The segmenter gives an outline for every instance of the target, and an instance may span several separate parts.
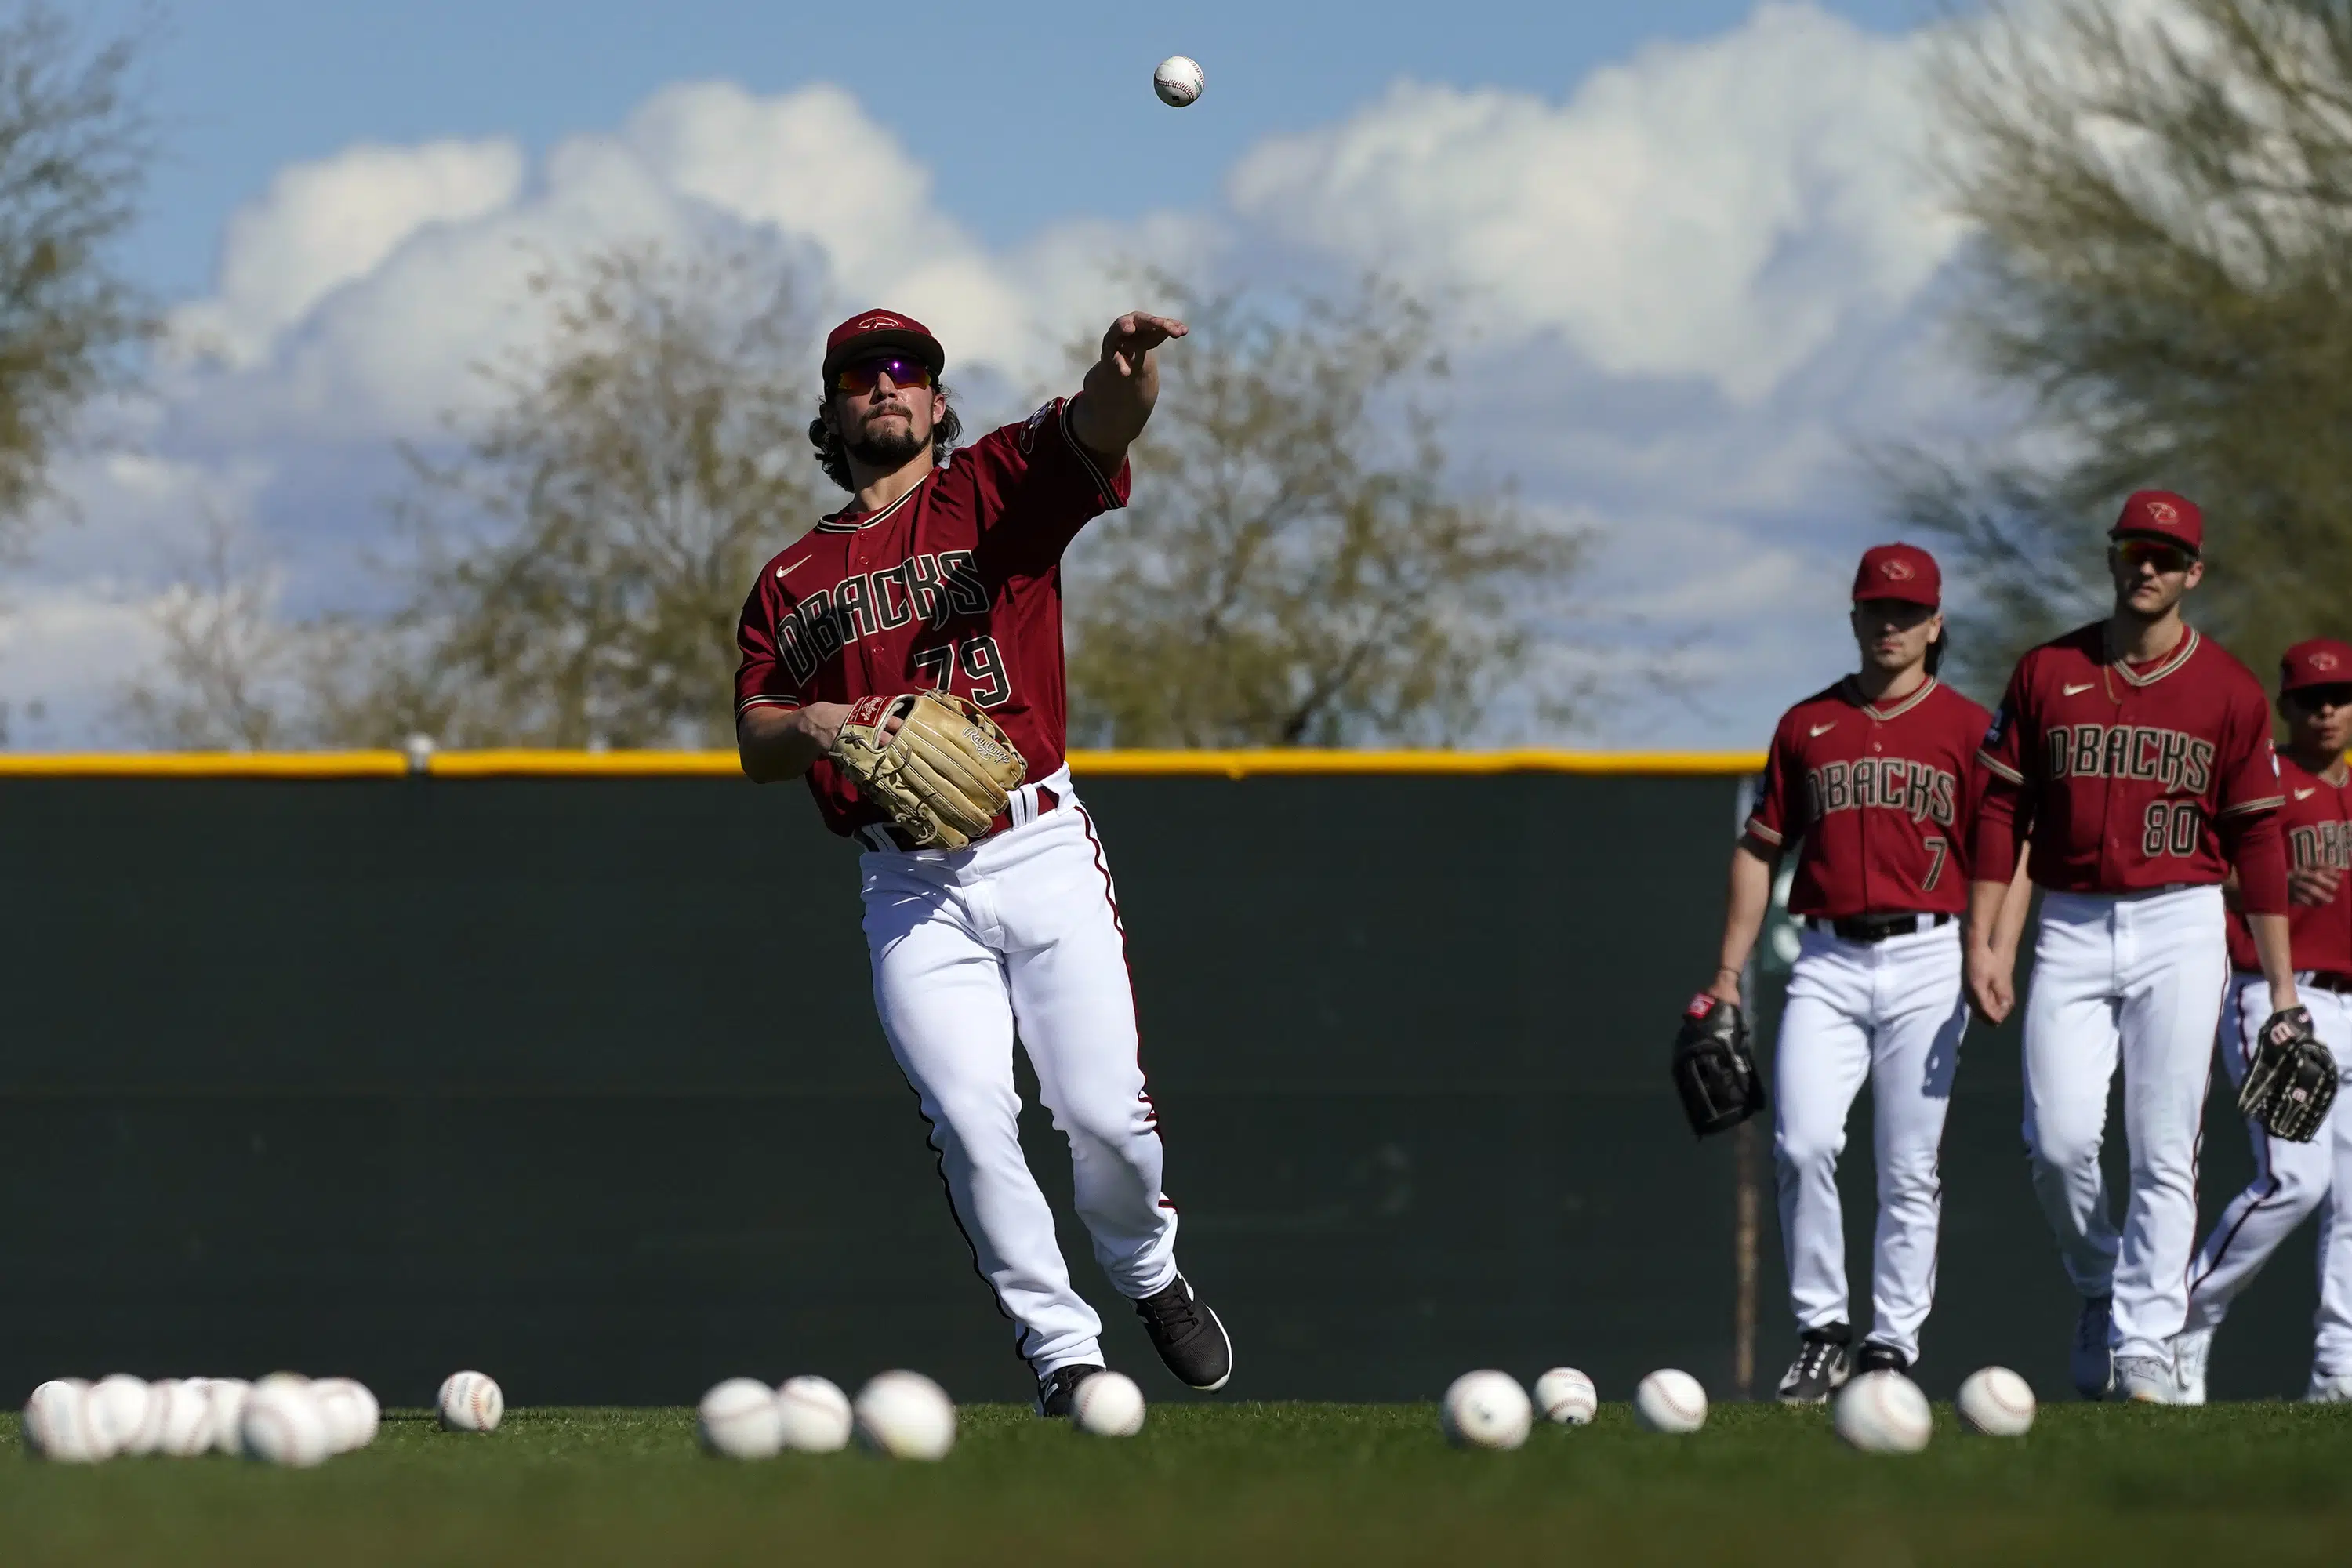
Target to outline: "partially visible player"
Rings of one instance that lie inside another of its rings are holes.
[[[2352,862],[2352,781],[2343,754],[2352,741],[2352,645],[2316,637],[2291,647],[2282,660],[2278,710],[2289,732],[2280,768],[2286,799],[2279,816],[2289,851],[2290,937],[2299,995],[2320,1040],[2341,1065],[2352,1065],[2352,896],[2343,886]],[[2352,1399],[2352,1216],[2344,1215],[2342,1196],[2352,1185],[2352,1113],[2334,1111],[2310,1142],[2275,1138],[2249,1120],[2257,1175],[2227,1206],[2199,1252],[2192,1270],[2185,1329],[2173,1342],[2184,1404],[2203,1404],[2211,1342],[2231,1302],[2296,1226],[2324,1202],[2321,1312],[2311,1387],[2313,1398]],[[2259,1029],[2273,1007],[2246,921],[2233,910],[2228,925],[2232,973],[2220,1031],[2220,1053],[2233,1085],[2242,1084]]]
[[[1731,858],[1727,918],[1710,994],[1739,1006],[1740,978],[1759,931],[1779,858],[1796,845],[1790,908],[1805,927],[1779,1030],[1774,1069],[1775,1157],[1782,1234],[1800,1345],[1778,1391],[1783,1404],[1822,1404],[1854,1373],[1910,1368],[1934,1294],[1940,1202],[1938,1151],[1966,1019],[1958,921],[1967,906],[1968,846],[1963,834],[1976,798],[1987,710],[1935,679],[1945,647],[1938,566],[1927,552],[1898,542],[1865,552],[1854,580],[1850,624],[1860,651],[1860,670],[1791,708],[1775,729],[1762,795]],[[1878,1197],[1871,1333],[1854,1352],[1836,1168],[1851,1105],[1865,1079],[1873,1083]]]
[[[2196,1222],[2196,1151],[2228,966],[2222,882],[2234,866],[2251,939],[2274,1009],[2294,1008],[2299,998],[2289,956],[2287,869],[2276,813],[2284,798],[2263,690],[2243,665],[2183,622],[2180,601],[2203,577],[2201,512],[2181,496],[2154,489],[2132,494],[2110,532],[2111,616],[2029,651],[2017,665],[1981,754],[1990,775],[1976,826],[1968,972],[1971,994],[1990,1007],[2007,998],[2013,963],[1988,940],[2019,854],[2031,840],[2032,879],[2045,889],[2024,1025],[2025,1133],[2035,1190],[2082,1302],[2071,1369],[2084,1396],[2167,1403],[2179,1397],[2170,1342],[2183,1327]],[[2109,1092],[2120,1059],[2131,1177],[2123,1230],[2116,1231],[2099,1160]]]

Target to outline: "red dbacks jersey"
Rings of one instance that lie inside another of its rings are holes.
[[[1788,905],[1793,914],[1840,918],[1868,913],[1964,912],[1969,881],[1965,833],[1978,792],[1976,753],[1990,717],[1982,707],[1931,679],[1909,696],[1879,708],[1864,701],[1850,678],[1793,707],[1780,721],[1771,743],[1763,793],[1745,828],[1752,837],[1776,849],[1802,836]]]
[[[737,713],[765,704],[789,708],[932,688],[969,696],[1002,726],[1027,761],[1029,778],[1044,778],[1064,763],[1066,712],[1059,562],[1066,546],[1087,520],[1127,502],[1129,468],[1106,476],[1069,429],[1067,399],[1055,399],[1023,423],[993,431],[961,451],[892,505],[869,514],[849,509],[826,519],[765,564],[746,602],[738,628]],[[819,759],[807,776],[827,827],[843,835],[884,818],[829,759]]]
[[[2296,868],[2331,868],[2346,877],[2334,899],[2325,905],[2288,905],[2293,968],[2352,977],[2352,773],[2334,784],[2307,771],[2289,757],[2280,758],[2280,771],[2286,798],[2277,816],[2286,841],[2289,863]],[[2243,971],[2259,971],[2259,959],[2242,914],[2231,910],[2227,932],[2233,966]]]
[[[2005,880],[2013,871],[2021,830],[2030,830],[2033,880],[2050,889],[2086,893],[2127,893],[2181,884],[2219,884],[2228,872],[2221,833],[2251,841],[2260,832],[2276,862],[2274,814],[2283,795],[2265,695],[2251,671],[2226,651],[2189,628],[2173,651],[2146,667],[2107,658],[2103,622],[2029,650],[2013,674],[1980,756],[1990,774],[1975,838],[1976,877]],[[2257,887],[2249,867],[2246,887],[2252,901]],[[2266,892],[2252,907],[2276,909]]]

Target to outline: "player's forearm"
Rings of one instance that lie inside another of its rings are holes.
[[[2288,918],[2283,914],[2248,913],[2246,920],[2271,995],[2271,1005],[2274,1012],[2297,1005],[2299,1001],[2294,983]]]
[[[1088,450],[1116,462],[1143,432],[1159,395],[1159,372],[1156,353],[1144,353],[1129,372],[1108,356],[1090,367],[1070,412],[1072,432]]]
[[[2014,873],[2010,879],[1974,879],[1969,885],[1965,939],[1969,950],[1990,955],[2014,952],[2014,935],[2007,945],[2002,944],[2001,932],[2015,879]],[[2017,928],[2021,930],[2022,913],[2017,917]]]
[[[1773,866],[1744,839],[1733,849],[1728,872],[1725,924],[1718,952],[1718,965],[1714,981],[1737,983],[1751,955],[1769,906]]]
[[[814,704],[806,710],[759,705],[746,710],[738,719],[739,755],[744,773],[756,783],[783,782],[802,777],[826,749],[829,740],[822,738],[817,710],[839,707],[832,704]]]
[[[1992,951],[2002,955],[2014,955],[2019,948],[2031,908],[2032,894],[2029,866],[2030,853],[2030,849],[2021,851],[2016,868],[2008,885],[1990,934]]]

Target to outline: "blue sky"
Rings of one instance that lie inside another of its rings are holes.
[[[1628,699],[1570,731],[1489,736],[1595,745],[1758,745],[1778,710],[1849,660],[1838,605],[1854,552],[1883,531],[1856,449],[1981,418],[1983,397],[1937,335],[1936,304],[1965,235],[1920,174],[1933,127],[1915,78],[1934,0],[1668,0],[1642,6],[1193,5],[1173,24],[1139,7],[809,7],[712,0],[340,4],[211,0],[162,12],[145,65],[164,158],[128,263],[172,305],[172,330],[152,395],[109,413],[112,444],[68,466],[62,512],[0,602],[0,689],[18,746],[117,742],[123,686],[154,667],[156,607],[174,601],[208,522],[231,526],[270,574],[287,616],[377,603],[396,443],[433,439],[480,403],[473,364],[536,331],[521,286],[531,255],[561,259],[618,242],[688,243],[716,226],[801,259],[817,306],[845,310],[887,300],[941,328],[982,419],[1017,417],[1060,374],[1060,346],[1131,300],[1108,268],[1139,258],[1223,284],[1274,279],[1338,286],[1373,268],[1444,305],[1465,379],[1489,377],[1448,427],[1465,478],[1513,484],[1543,521],[1596,540],[1580,654],[1599,673],[1666,655],[1689,700]],[[1152,98],[1150,68],[1171,51],[1203,61],[1208,94],[1181,112]],[[130,24],[145,0],[82,0],[75,14]]]

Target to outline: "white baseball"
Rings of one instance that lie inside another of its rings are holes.
[[[212,1413],[213,1448],[215,1452],[234,1457],[242,1453],[242,1414],[253,1386],[247,1380],[233,1378],[213,1378],[204,1380]]]
[[[381,1413],[379,1402],[366,1385],[349,1378],[329,1378],[315,1381],[310,1387],[326,1422],[331,1450],[340,1455],[367,1447],[377,1434]]]
[[[782,1445],[796,1451],[824,1453],[837,1452],[849,1443],[854,1419],[848,1397],[838,1385],[822,1376],[803,1375],[791,1378],[775,1391]]]
[[[110,1457],[112,1451],[104,1445],[90,1420],[89,1396],[92,1386],[84,1379],[70,1378],[47,1381],[34,1390],[25,1407],[21,1430],[25,1443],[36,1455],[58,1463],[94,1463]]]
[[[1562,1425],[1581,1425],[1590,1423],[1597,1410],[1597,1391],[1590,1377],[1577,1369],[1558,1366],[1540,1374],[1534,1386],[1534,1403],[1548,1419]]]
[[[1633,1409],[1637,1422],[1648,1431],[1678,1435],[1696,1432],[1706,1422],[1709,1405],[1704,1389],[1696,1378],[1677,1369],[1662,1369],[1646,1375],[1637,1387]]]
[[[1988,1366],[1971,1374],[1960,1386],[1956,1400],[1957,1412],[1964,1424],[1982,1435],[2004,1437],[2022,1436],[2032,1427],[2036,1414],[2036,1399],[2030,1386],[2021,1375],[2003,1366]]]
[[[89,1418],[97,1439],[107,1454],[142,1454],[152,1450],[155,1435],[150,1426],[152,1396],[149,1384],[132,1375],[117,1373],[103,1378],[91,1386],[89,1397]]]
[[[1163,102],[1172,107],[1186,107],[1198,100],[1205,88],[1205,74],[1199,63],[1192,58],[1179,55],[1164,59],[1155,69],[1153,81],[1155,92]]]
[[[876,1375],[860,1389],[853,1405],[857,1436],[868,1448],[894,1458],[932,1460],[942,1458],[954,1445],[957,1419],[954,1406],[939,1384],[919,1373],[891,1370]]]
[[[292,1468],[312,1468],[323,1462],[333,1452],[327,1420],[308,1379],[294,1374],[276,1373],[258,1380],[247,1396],[241,1415],[242,1449],[248,1458]]]
[[[698,1435],[706,1452],[737,1459],[757,1459],[775,1457],[782,1446],[782,1421],[775,1391],[760,1380],[740,1377],[724,1380],[707,1392],[698,1406]]]
[[[1097,1436],[1123,1437],[1135,1436],[1145,1423],[1146,1405],[1139,1387],[1126,1374],[1110,1370],[1093,1373],[1079,1382],[1073,1394],[1071,1418],[1076,1428]]]
[[[1533,1406],[1525,1389],[1511,1376],[1499,1371],[1477,1370],[1461,1375],[1448,1387],[1442,1403],[1442,1426],[1447,1440],[1456,1446],[1496,1449],[1514,1449],[1524,1444],[1532,1424]]]
[[[479,1372],[463,1371],[451,1374],[441,1386],[436,1400],[441,1424],[446,1430],[487,1433],[498,1429],[505,1409],[502,1391],[494,1380]]]
[[[1839,1394],[1832,1408],[1832,1424],[1838,1435],[1851,1446],[1864,1452],[1910,1454],[1924,1450],[1932,1436],[1933,1424],[1930,1405],[1916,1384],[1898,1371],[1872,1372],[1852,1379]]]
[[[207,1380],[202,1379],[165,1380],[151,1384],[151,1412],[158,1435],[153,1451],[171,1457],[192,1458],[210,1451],[215,1436],[213,1409]]]

